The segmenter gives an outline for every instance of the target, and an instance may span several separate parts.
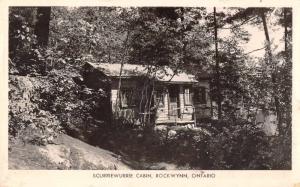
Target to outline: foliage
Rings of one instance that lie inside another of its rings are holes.
[[[60,54],[60,58],[64,59],[68,63],[72,64],[78,67],[86,60],[93,60],[97,62],[116,63],[120,62],[122,58],[124,48],[123,44],[125,36],[124,20],[126,18],[121,9],[116,8],[98,7],[86,8],[88,7],[82,7],[73,9],[69,9],[65,7],[54,7],[52,12],[53,18],[50,23],[50,47],[51,47]],[[84,59],[89,55],[91,59]],[[123,15],[124,19],[121,19]]]
[[[45,79],[38,80],[34,78],[10,76],[10,85],[9,98],[10,102],[9,109],[9,133],[10,137],[17,137],[25,143],[32,142],[30,143],[41,144],[52,143],[53,139],[57,136],[57,133],[61,132],[61,127],[57,117],[48,111],[39,109],[40,96],[38,90],[43,88],[45,86],[50,86]]]
[[[74,77],[80,77],[80,72],[75,67],[70,65],[75,61],[76,56],[69,56],[70,54],[65,51],[57,51],[57,48],[53,47],[44,48],[37,46],[36,37],[34,33],[35,16],[36,8],[17,8],[13,7],[10,10],[10,53],[11,60],[10,67],[10,74],[37,76],[36,78],[32,77],[23,77],[10,79],[10,86],[14,86],[10,93],[10,120],[9,131],[12,136],[19,136],[32,141],[47,143],[46,139],[52,140],[62,128],[76,136],[81,136],[84,138],[83,134],[87,133],[86,128],[91,121],[103,120],[98,114],[105,105],[102,101],[106,96],[103,90],[94,90],[74,82]],[[17,101],[24,102],[15,98],[21,90],[28,92],[29,96],[33,95],[31,99],[25,101],[25,106],[18,106]],[[28,82],[31,86],[26,85],[18,86],[23,83],[22,81]],[[33,106],[31,108],[24,109],[26,106]],[[21,107],[22,112],[18,111],[18,107]],[[85,55],[82,61],[88,57]],[[31,131],[37,133],[28,134]]]
[[[10,77],[10,86],[12,87],[10,93],[10,120],[9,131],[12,136],[25,136],[22,138],[32,138],[31,136],[43,139],[48,138],[52,140],[57,134],[62,129],[78,137],[80,136],[84,139],[90,124],[99,124],[98,120],[106,120],[105,115],[101,116],[98,115],[104,107],[103,104],[103,100],[106,96],[103,90],[95,90],[79,86],[74,82],[71,75],[76,73],[73,70],[70,76],[70,71],[65,71],[53,70],[45,77],[32,78],[26,77],[20,78]],[[36,132],[32,130],[36,128],[37,134],[20,134],[21,131]]]
[[[49,50],[42,47],[37,47],[37,37],[35,34],[35,29],[34,29],[36,21],[36,8],[32,7],[13,7],[9,9],[9,19],[10,17],[9,26],[9,56],[11,60],[10,67],[15,69],[14,74],[25,75],[29,74],[32,75],[45,75],[47,70],[47,61]]]
[[[246,8],[244,9],[239,9],[235,15],[231,17],[230,22],[236,21],[240,22],[247,18],[249,24],[262,26],[265,34],[265,47],[266,53],[264,58],[260,59],[256,70],[252,72],[254,76],[249,79],[255,80],[251,83],[254,89],[250,89],[248,95],[258,95],[254,102],[248,104],[257,107],[266,108],[272,111],[276,111],[278,121],[279,131],[280,135],[290,131],[291,121],[291,86],[291,59],[292,55],[291,54],[292,18],[291,9],[287,8]],[[268,25],[270,22],[276,25],[280,25],[284,28],[284,32],[282,36],[284,45],[284,49],[276,54],[273,54],[273,50],[277,47],[270,39],[269,32],[269,28],[273,25]],[[283,83],[282,80],[283,78],[287,84]],[[250,96],[248,101],[254,98]]]
[[[202,54],[206,52],[206,47],[210,44],[204,39],[208,39],[202,30],[204,25],[197,24],[203,17],[206,12],[203,8],[183,8],[171,7],[169,8],[143,8],[139,9],[139,17],[131,23],[135,28],[132,33],[130,44],[131,49],[129,54],[130,56],[130,62],[141,64],[150,64],[153,66],[160,66],[167,65],[176,70],[184,67],[183,64],[193,66],[193,64],[205,68],[206,58]]]
[[[210,121],[210,131],[204,130],[209,128],[203,125],[202,130],[195,130],[184,127],[158,127],[154,130],[148,129],[116,128],[106,128],[100,127],[98,133],[91,137],[90,142],[120,154],[127,160],[132,160],[137,163],[132,166],[136,169],[150,169],[152,168],[142,163],[151,163],[154,165],[159,162],[174,163],[178,168],[195,169],[266,169],[291,169],[291,163],[290,139],[283,136],[268,137],[258,127],[253,124],[241,119],[231,121]]]
[[[75,75],[80,75],[73,69],[71,70],[66,68],[64,71],[54,70],[49,73],[48,77],[50,85],[40,90],[41,99],[39,105],[41,109],[49,111],[53,114],[56,115],[60,122],[60,124],[66,131],[74,136],[84,138],[90,124],[95,124],[97,120],[107,120],[105,115],[97,115],[105,108],[104,104],[104,100],[108,98],[106,94],[102,89],[96,90],[90,89],[85,86],[81,86],[75,83],[72,77]]]
[[[153,146],[151,151],[159,150],[159,155],[167,161],[172,160],[179,165],[187,165],[191,168],[212,169],[291,169],[291,164],[290,139],[283,136],[268,137],[260,128],[253,124],[241,119],[236,120],[216,121],[211,121],[211,127],[218,127],[211,130],[211,135],[209,135],[203,131],[194,131],[183,128],[173,131],[168,131],[169,138],[163,139],[162,143],[150,144]],[[157,133],[154,139],[159,140],[159,136],[166,137],[165,133],[158,135]]]
[[[291,162],[290,153],[287,149],[289,144],[286,138],[283,142],[283,137],[268,137],[255,125],[242,120],[238,120],[236,121],[227,122],[225,121],[221,122],[223,125],[220,132],[215,134],[208,142],[208,147],[207,151],[209,155],[210,164],[211,164],[209,168],[216,169],[289,169],[291,166]],[[283,153],[279,157],[279,152]]]
[[[263,139],[264,134],[256,127],[251,124],[243,122],[239,124],[233,122],[223,126],[222,130],[214,137],[210,139],[208,151],[212,166],[210,167],[217,169],[241,169],[245,168],[249,169],[250,163],[257,161],[259,156],[258,151],[262,151],[263,146],[267,143],[265,139]],[[252,168],[255,169],[269,169],[262,166],[258,165],[259,168]],[[260,163],[264,164],[264,160]]]
[[[9,36],[10,40],[9,41],[9,54],[10,58],[17,57],[21,54],[18,53],[19,50],[23,50],[25,52],[29,52],[32,48],[35,43],[36,45],[36,40],[35,40],[33,28],[35,20],[35,13],[34,8],[15,7],[9,9],[9,31],[10,29]]]

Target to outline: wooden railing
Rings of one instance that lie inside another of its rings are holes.
[[[164,119],[160,119],[158,123],[175,123],[176,126],[179,123],[192,123],[195,125],[197,124],[197,120],[204,118],[210,118],[211,116],[211,110],[209,107],[203,106],[196,106],[190,105],[192,106],[187,106],[182,108],[180,107],[173,108],[172,110],[170,109],[164,112],[166,114],[166,118]],[[141,122],[144,123],[145,121],[143,120],[148,120],[149,116],[155,116],[155,114],[154,112],[148,113],[149,112],[145,112],[143,113],[139,113],[139,117]],[[179,110],[180,110],[180,114],[179,116],[177,112]],[[185,115],[190,115],[191,118],[190,118]],[[188,108],[188,110],[185,109]]]

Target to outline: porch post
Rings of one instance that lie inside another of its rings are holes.
[[[181,85],[179,85],[179,89],[180,87],[179,92],[179,104],[180,112],[180,116],[177,116],[182,119],[183,117],[182,112],[183,114],[184,108],[184,93],[183,86]]]

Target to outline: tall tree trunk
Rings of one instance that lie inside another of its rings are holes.
[[[119,75],[118,89],[116,101],[116,110],[117,110],[119,106],[118,103],[119,102],[121,101],[120,96],[121,98],[121,93],[122,77],[122,73],[125,60],[125,58],[127,55],[128,48],[127,50],[128,44],[129,34],[129,30],[127,30],[127,33],[126,38],[124,42],[124,54],[122,59],[121,62],[120,70]]]
[[[273,93],[275,104],[275,108],[277,116],[278,122],[278,126],[279,134],[282,134],[282,119],[280,105],[278,94],[277,77],[276,72],[277,74],[277,68],[275,63],[273,60],[273,56],[271,50],[271,44],[269,34],[264,11],[262,10],[260,15],[262,20],[263,26],[267,44],[266,48],[268,57],[268,64],[269,66],[270,64],[272,73],[271,74],[272,83]]]
[[[286,66],[290,65],[291,67],[291,61],[290,61],[292,58],[289,53],[289,41],[288,36],[289,38],[288,31],[288,24],[291,20],[288,19],[288,14],[287,16],[289,9],[287,8],[283,8],[283,12],[284,30],[284,55]],[[291,93],[289,92],[285,92],[284,99],[286,101],[288,101],[288,105],[286,109],[285,107],[285,121],[287,124],[287,126],[285,132],[287,132],[289,135],[291,132],[291,111]],[[289,74],[285,76],[289,76],[291,74]],[[290,79],[291,82],[292,78],[292,76]]]
[[[287,22],[287,9],[285,8],[283,8],[284,23],[284,40],[285,46],[284,44],[285,48],[285,54],[286,52],[285,56],[287,56],[288,44],[288,35],[287,26],[288,28],[287,24],[288,20]]]
[[[217,97],[218,115],[218,119],[220,119],[222,118],[221,97],[220,82],[219,65],[218,48],[218,28],[216,17],[216,7],[214,7],[214,33],[215,51],[215,58],[216,62],[215,67],[216,75],[216,79]]]
[[[49,26],[51,11],[51,7],[39,7],[37,10],[37,21],[35,27],[35,33],[37,37],[38,45],[44,47],[48,45],[49,33]]]

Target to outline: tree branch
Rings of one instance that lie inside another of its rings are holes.
[[[251,54],[252,53],[266,48],[266,46],[264,46],[264,47],[253,50],[249,52],[245,53],[245,55]]]
[[[233,29],[241,26],[255,19],[257,17],[252,17],[250,18],[245,20],[239,24],[237,25],[235,25],[231,27],[219,28],[220,29]]]

